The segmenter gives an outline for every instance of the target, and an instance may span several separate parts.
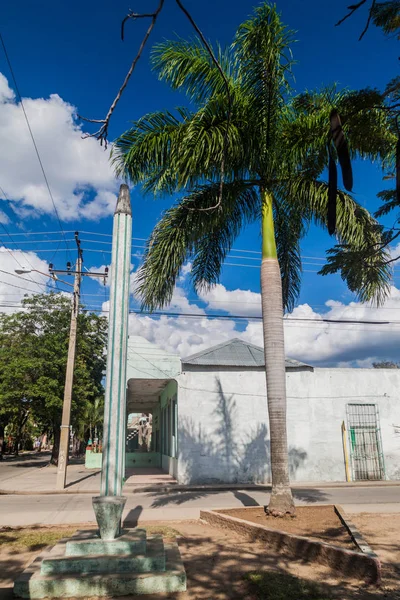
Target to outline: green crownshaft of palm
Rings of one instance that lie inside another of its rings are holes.
[[[272,492],[269,509],[272,513],[293,512],[294,508],[289,484],[286,427],[285,361],[283,331],[283,310],[292,308],[300,290],[301,270],[300,242],[311,222],[327,227],[328,184],[321,179],[328,162],[330,115],[333,108],[340,111],[352,158],[383,159],[394,143],[387,131],[384,113],[370,109],[374,100],[369,90],[361,94],[336,92],[335,88],[293,97],[290,88],[292,62],[290,48],[293,34],[283,25],[275,7],[263,3],[239,28],[231,46],[225,51],[218,48],[216,53],[229,84],[231,103],[230,120],[228,116],[228,97],[224,80],[199,40],[187,41],[180,39],[159,44],[153,49],[152,62],[160,78],[174,89],[185,91],[195,109],[149,114],[140,119],[114,143],[113,162],[117,173],[155,195],[182,192],[182,198],[165,213],[155,228],[148,242],[143,265],[139,275],[139,293],[144,307],[155,309],[169,304],[182,265],[188,260],[192,261],[191,279],[197,291],[218,283],[223,264],[236,238],[246,225],[257,221],[261,224],[262,244],[261,289],[271,450]],[[346,253],[370,245],[379,249],[380,231],[374,219],[348,193],[338,190],[336,229],[339,245],[332,253],[327,271],[341,270],[342,276],[363,300],[382,300],[388,288],[389,270],[384,264],[385,250],[374,251],[365,264],[346,265]],[[225,133],[228,137],[222,202],[218,204]]]

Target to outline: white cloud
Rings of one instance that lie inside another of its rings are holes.
[[[179,279],[181,282],[185,280],[190,273],[192,269],[192,264],[193,263],[189,262],[185,264],[184,264],[181,269]]]
[[[24,252],[20,250],[13,250],[12,255],[5,247],[0,247],[0,268],[2,272],[0,274],[0,296],[1,312],[8,312],[14,311],[25,294],[31,295],[50,291],[46,284],[49,280],[49,277],[45,275],[48,271],[48,264],[42,260],[33,252]],[[43,275],[34,271],[30,273],[18,275],[15,272],[16,269],[21,270],[30,270],[35,269],[44,273]]]
[[[109,161],[109,151],[104,151],[94,138],[82,139],[82,130],[75,120],[75,108],[55,93],[48,98],[24,98],[23,102],[41,157],[60,218],[65,221],[81,218],[96,220],[113,213],[116,202],[116,183]],[[14,202],[16,211],[30,217],[53,213],[54,209],[38,162],[23,113],[5,77],[0,72],[0,137],[2,141],[0,148],[0,180],[7,197]]]
[[[297,307],[285,322],[285,343],[287,356],[317,366],[371,367],[372,363],[381,360],[399,360],[400,336],[400,290],[393,287],[384,307],[376,308],[356,302],[345,304],[332,300],[326,302],[324,311],[318,312],[306,303]],[[129,324],[131,334],[140,335],[169,351],[177,353],[183,357],[235,337],[241,338],[261,347],[263,346],[262,321],[243,321],[239,323],[232,319],[208,319],[202,314],[201,318],[165,316],[158,318],[137,314],[131,314]],[[230,292],[222,286],[217,297],[212,297],[207,308],[216,306],[216,298],[227,297],[230,303],[224,307],[237,313],[245,313],[244,308],[233,304],[233,299],[244,298],[250,311],[249,298],[254,299],[250,294],[258,295],[247,290],[237,290]],[[204,313],[195,303],[190,303],[181,288],[176,288],[170,310],[174,307],[177,312]],[[376,321],[399,321],[399,324],[326,323],[323,319],[337,320]],[[313,320],[309,321],[291,321],[293,317]],[[219,309],[224,305],[217,304]]]
[[[230,320],[211,320],[204,318],[194,319],[190,317],[173,317],[163,316],[159,318],[154,318],[137,314],[129,314],[129,334],[143,336],[149,341],[158,345],[166,350],[184,357],[235,337],[239,334],[235,329],[235,322]]]
[[[165,309],[174,312],[178,311],[184,313],[198,314],[205,315],[205,310],[201,308],[195,303],[191,303],[186,296],[184,289],[179,287],[175,287],[171,301],[170,305]]]
[[[371,364],[376,360],[389,359],[398,359],[400,343],[400,290],[392,286],[390,296],[381,308],[372,307],[366,304],[351,302],[346,305],[339,302],[330,301],[326,302],[328,311],[322,315],[307,305],[296,307],[291,316],[296,317],[318,319],[368,321],[390,322],[388,324],[356,323],[351,324],[341,323],[326,323],[304,322],[290,323],[290,318],[285,327],[285,338],[287,354],[313,364],[324,364],[351,363],[360,366]]]
[[[12,101],[15,99],[15,95],[13,91],[9,86],[8,82],[5,76],[1,73],[0,74],[0,102],[5,102],[3,103]]]
[[[5,225],[9,223],[10,221],[9,217],[1,210],[0,211],[0,223]]]
[[[261,294],[248,290],[237,289],[232,291],[227,290],[225,286],[221,284],[217,284],[209,292],[202,292],[198,295],[203,301],[207,303],[209,309],[222,310],[227,312],[232,315],[243,316],[261,316]]]

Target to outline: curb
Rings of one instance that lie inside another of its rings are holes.
[[[271,485],[238,484],[234,485],[225,484],[208,486],[204,485],[194,486],[181,485],[172,483],[165,485],[161,484],[149,486],[137,484],[125,487],[123,491],[124,495],[131,494],[151,492],[156,492],[164,494],[182,492],[216,492],[237,490],[258,491],[271,491]],[[19,490],[8,490],[0,489],[0,495],[57,495],[62,494],[66,495],[81,494],[90,494],[99,495],[99,489],[85,490],[76,490],[72,489],[58,490],[43,490],[39,491]]]
[[[364,541],[364,543],[370,552],[355,551],[304,537],[273,529],[216,511],[208,510],[200,510],[200,519],[211,525],[215,525],[222,528],[229,529],[249,537],[255,541],[266,542],[272,550],[298,560],[321,563],[328,566],[335,571],[339,571],[342,575],[353,576],[373,584],[379,584],[381,579],[381,563],[376,555]],[[351,525],[343,521],[344,517],[337,514],[347,530]],[[357,530],[352,526],[360,538],[363,539]],[[334,504],[330,506],[337,512]],[[354,543],[360,548],[357,542]]]
[[[334,505],[334,509],[336,513],[343,525],[347,530],[354,543],[359,549],[362,553],[370,556],[379,560],[377,554],[373,551],[369,545],[347,515],[342,507],[338,505]]]
[[[184,485],[175,483],[150,485],[140,484],[129,484],[125,486],[124,494],[146,493],[155,492],[166,494],[180,492],[216,492],[241,490],[248,491],[271,491],[271,484],[225,484],[203,485]],[[353,482],[347,483],[339,482],[307,484],[296,483],[291,485],[292,491],[301,490],[351,488],[397,487],[400,487],[400,480],[396,481],[376,482]],[[72,495],[85,494],[98,495],[100,489],[73,489],[71,485],[71,489],[57,490],[14,490],[0,489],[0,495],[59,495],[57,494]]]

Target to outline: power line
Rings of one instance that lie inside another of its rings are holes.
[[[69,252],[68,244],[65,238],[65,233],[64,233],[59,215],[50,187],[35,139],[27,116],[23,102],[9,56],[8,55],[4,40],[0,31],[0,39],[4,52],[6,59],[14,84],[15,89],[17,93],[17,97],[19,98],[19,103],[24,115],[25,119],[33,144],[48,191],[59,225],[61,232],[66,244],[67,250]]]
[[[139,310],[131,309],[128,313],[143,316],[147,316],[151,318],[158,318],[164,316],[171,318],[189,317],[204,320],[202,319],[230,320],[234,321],[251,320],[260,320],[260,317],[246,316],[231,316],[208,314],[200,315],[191,313],[187,314],[183,313],[170,313],[166,312],[150,313],[143,312]],[[289,324],[293,327],[298,327],[308,329],[315,329],[321,331],[317,324],[323,324],[331,321],[327,320],[323,320],[314,319],[314,325],[308,325],[298,324],[294,322],[297,319],[285,319],[285,325]],[[339,323],[354,324],[363,324],[376,325],[381,324],[386,325],[390,324],[395,326],[400,325],[400,321],[377,322],[363,321],[357,321],[351,322],[343,320]],[[104,314],[110,311],[100,308],[90,306],[81,305],[80,307],[82,312]],[[396,334],[400,333],[398,329],[390,330],[376,329],[372,329],[371,333],[389,333]],[[4,308],[27,308],[21,305],[10,301],[8,304],[4,303]],[[341,330],[349,332],[349,328],[338,327],[333,328],[335,329],[325,333]],[[366,332],[365,328],[356,328],[352,327],[351,332]],[[11,284],[7,284],[20,289],[25,289]],[[336,325],[340,321],[336,320],[331,322]],[[47,309],[40,309],[45,313]]]
[[[32,294],[38,293],[33,290],[29,290],[25,287],[18,286],[14,284],[4,281],[0,281],[0,284],[3,285],[7,285],[14,288],[22,290],[26,293],[34,293]],[[71,293],[66,290],[62,290],[63,293]],[[47,283],[45,287],[49,287]],[[32,282],[28,280],[29,283],[33,283]],[[45,285],[43,284],[37,284],[40,285]],[[1,297],[1,293],[0,295]]]
[[[47,287],[48,286],[47,283],[45,284],[29,279],[23,277],[17,274],[0,269],[0,273],[3,273],[16,278],[20,280],[27,281],[28,283],[32,283],[39,286],[43,287]],[[5,283],[7,282],[3,282],[1,283]]]
[[[23,268],[21,264],[15,255],[12,254],[12,249],[9,249],[4,242],[0,239],[0,243],[3,244],[4,247],[21,268]],[[12,243],[16,243],[11,236],[11,235],[8,231],[4,223],[0,223],[6,234],[10,239]],[[10,202],[7,197],[2,187],[0,187],[0,190],[3,195],[6,202]],[[33,265],[32,265],[27,257],[26,256],[26,260],[31,268],[34,269]],[[35,283],[33,278],[30,274],[30,279]]]

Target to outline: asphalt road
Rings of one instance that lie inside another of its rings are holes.
[[[207,491],[195,492],[176,492],[165,494],[156,492],[128,494],[123,518],[131,523],[150,520],[171,520],[194,519],[199,517],[200,509],[225,508],[262,505],[268,501],[268,493],[263,491],[236,491],[211,492]],[[73,524],[94,522],[94,515],[89,494],[69,495],[0,495],[0,526],[8,526],[43,524]],[[347,512],[400,512],[400,486],[383,486],[320,488],[297,488],[293,490],[297,505],[312,504],[341,504]]]

